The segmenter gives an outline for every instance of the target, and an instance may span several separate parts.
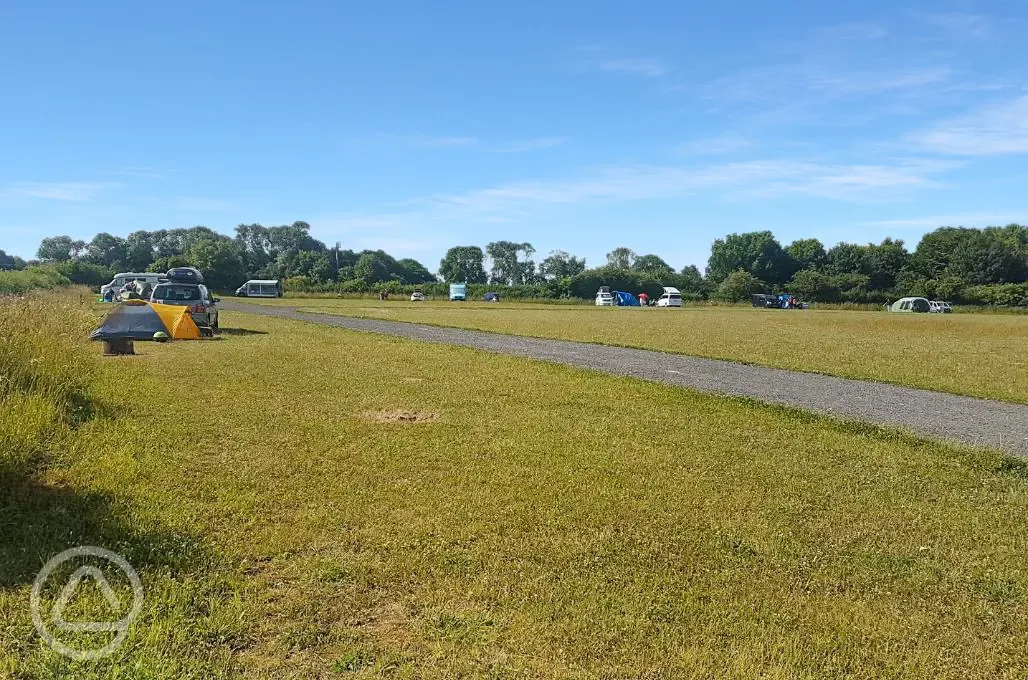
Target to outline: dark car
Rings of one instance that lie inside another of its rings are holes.
[[[212,328],[218,328],[218,310],[216,304],[219,300],[210,293],[206,286],[201,284],[167,282],[160,283],[154,288],[150,298],[150,302],[179,306],[185,306],[189,308],[191,315],[198,326],[208,326]]]

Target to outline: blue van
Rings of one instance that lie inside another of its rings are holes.
[[[454,283],[450,284],[449,295],[449,301],[465,301],[466,299],[467,283]]]

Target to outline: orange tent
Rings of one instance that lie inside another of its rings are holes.
[[[90,339],[99,340],[127,339],[136,340],[152,340],[155,333],[164,332],[172,339],[201,339],[201,333],[191,316],[188,307],[151,303],[140,300],[130,300],[122,303],[108,315],[103,324],[90,335]]]

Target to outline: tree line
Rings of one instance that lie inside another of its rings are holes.
[[[977,304],[1028,305],[1028,227],[1015,224],[981,229],[942,227],[925,235],[911,252],[902,241],[887,238],[879,243],[858,244],[841,242],[827,249],[818,239],[800,239],[783,246],[770,231],[734,233],[714,241],[704,273],[692,265],[677,270],[656,254],[637,254],[627,247],[614,248],[600,267],[588,268],[585,259],[556,249],[536,263],[536,249],[528,242],[496,241],[484,246],[454,246],[445,253],[435,274],[417,260],[393,257],[382,250],[354,251],[313,239],[308,223],[300,221],[287,225],[267,227],[257,224],[238,225],[232,238],[205,227],[135,232],[124,238],[101,232],[88,242],[64,236],[44,238],[32,263],[0,253],[0,269],[22,269],[43,263],[56,268],[73,281],[92,285],[109,280],[115,271],[161,271],[177,266],[193,265],[203,270],[213,288],[228,290],[251,278],[283,279],[288,290],[335,292],[399,291],[418,286],[442,292],[445,283],[456,282],[505,289],[507,297],[591,298],[601,285],[658,296],[664,286],[678,287],[686,298],[740,301],[757,292],[788,292],[808,301],[878,303],[908,294]]]

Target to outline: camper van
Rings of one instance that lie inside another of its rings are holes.
[[[125,284],[132,281],[140,281],[148,284],[152,288],[162,281],[168,279],[165,274],[153,272],[145,272],[143,273],[120,273],[116,274],[112,281],[100,288],[100,295],[104,300],[115,299]]]
[[[663,287],[663,293],[656,303],[656,306],[661,307],[682,307],[682,300],[680,291],[676,288],[672,287]]]
[[[454,283],[450,284],[449,295],[449,301],[465,301],[466,299],[467,283]]]
[[[235,295],[239,297],[272,298],[278,298],[283,296],[283,289],[280,280],[250,280],[235,290]]]

